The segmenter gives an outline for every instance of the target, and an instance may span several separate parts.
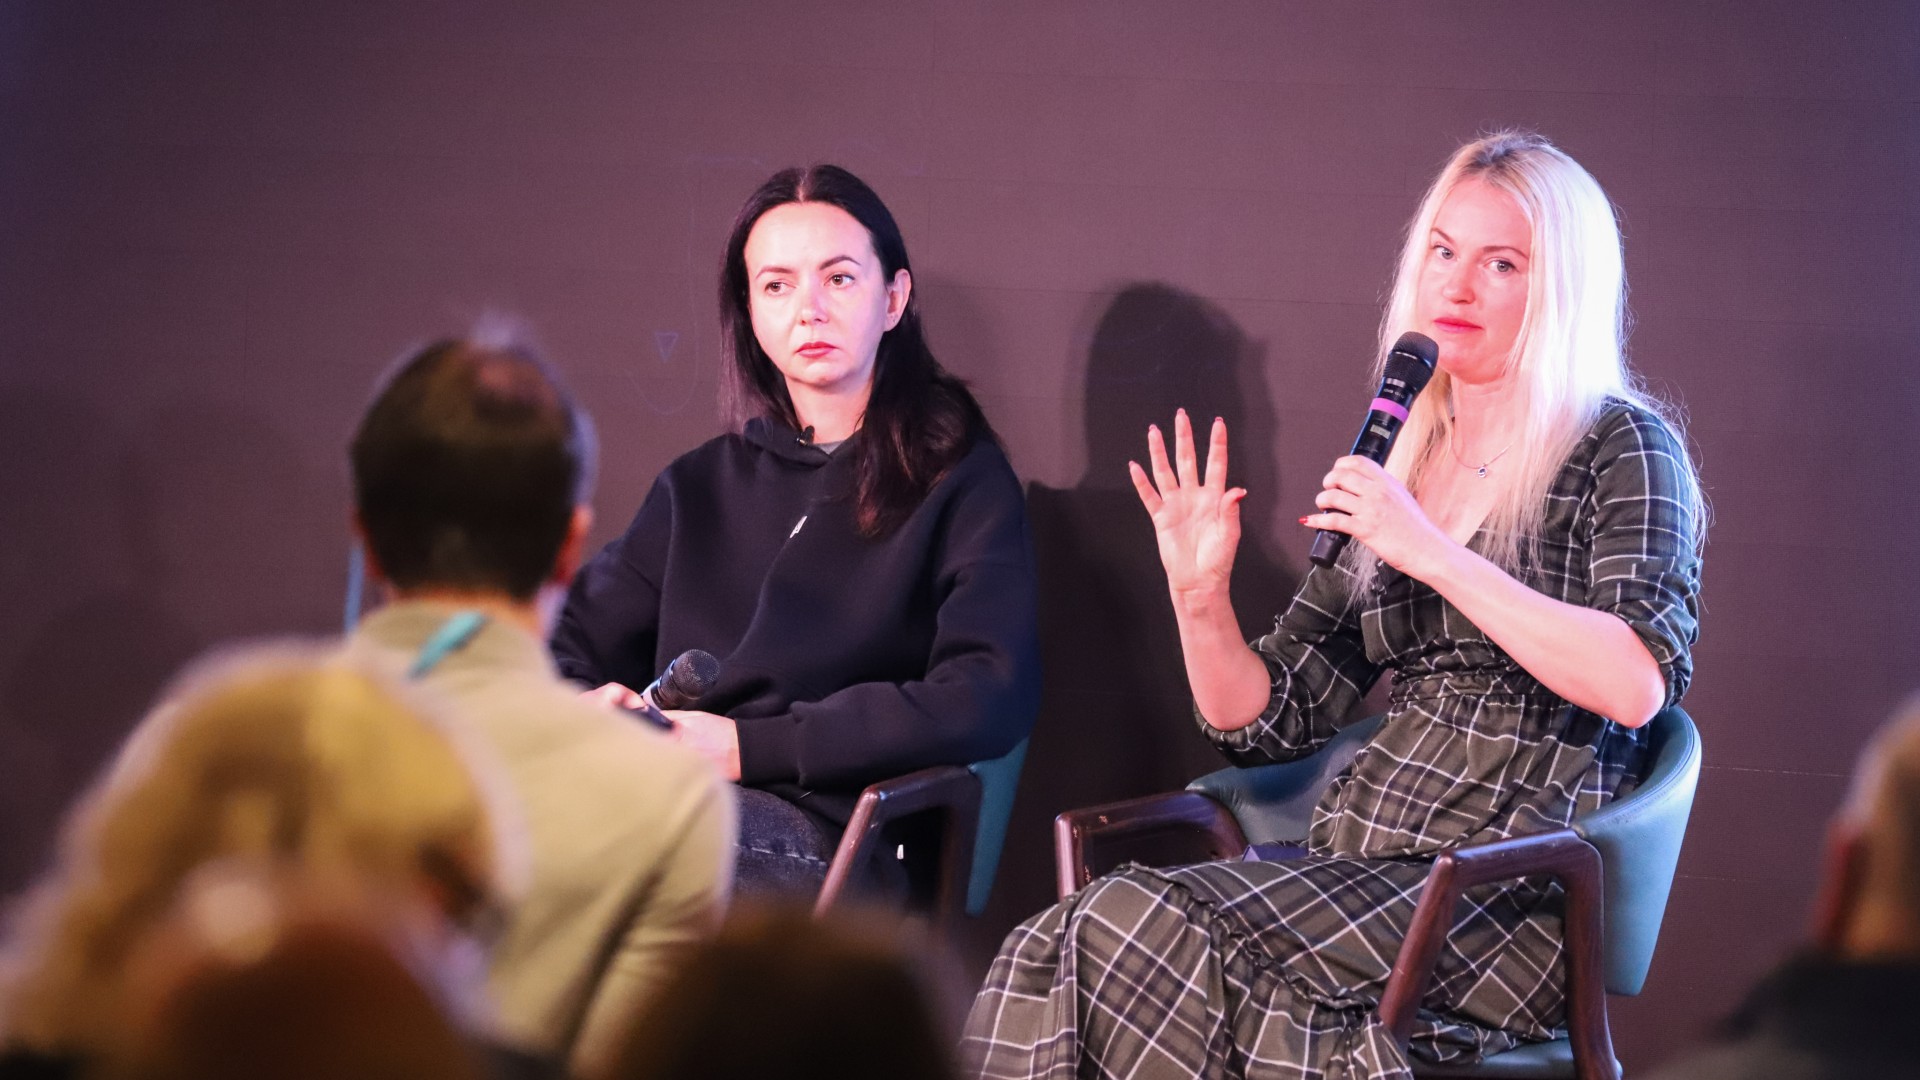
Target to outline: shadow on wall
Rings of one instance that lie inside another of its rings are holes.
[[[0,646],[0,870],[0,894],[11,894],[41,870],[52,849],[54,827],[62,813],[120,742],[170,673],[201,646],[193,633],[157,593],[167,560],[156,542],[157,506],[147,459],[101,410],[77,396],[13,386],[0,417],[0,449],[13,464],[0,484],[0,503],[16,515],[0,553],[8,605],[7,628]]]
[[[1021,792],[1008,836],[1002,881],[981,931],[995,936],[1052,901],[1051,820],[1062,810],[1183,787],[1194,776],[1220,767],[1224,761],[1196,729],[1173,617],[1151,523],[1127,477],[1127,460],[1145,461],[1145,430],[1154,422],[1170,435],[1175,407],[1186,407],[1202,441],[1213,416],[1227,420],[1232,448],[1229,483],[1248,487],[1251,505],[1275,505],[1279,483],[1272,454],[1277,428],[1267,387],[1265,351],[1212,302],[1162,283],[1126,286],[1100,312],[1091,337],[1085,379],[1086,471],[1071,489],[1030,484],[1028,498],[1038,566],[1045,688]],[[1232,589],[1248,638],[1267,630],[1298,582],[1259,527],[1251,524],[1237,554]]]
[[[0,585],[9,607],[0,631],[0,895],[12,894],[45,868],[58,822],[179,667],[214,640],[332,628],[344,534],[339,497],[318,483],[288,436],[258,413],[210,401],[157,406],[123,422],[82,396],[30,387],[8,387],[0,414],[0,453],[16,465],[0,474],[0,500],[19,527],[0,534]]]

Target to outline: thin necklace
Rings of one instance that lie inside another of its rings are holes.
[[[1454,445],[1454,441],[1450,432],[1449,449],[1456,462],[1462,467],[1474,471],[1479,478],[1484,479],[1488,476],[1489,467],[1511,449],[1513,444],[1512,440],[1497,453],[1477,466],[1471,465],[1460,457]]]

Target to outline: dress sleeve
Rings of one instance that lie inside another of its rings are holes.
[[[615,681],[639,690],[653,678],[661,596],[659,585],[673,522],[672,490],[662,477],[655,484],[625,533],[602,549],[576,575],[551,636],[550,647],[561,676],[589,688]]]
[[[1029,733],[1038,710],[1040,689],[1037,592],[1024,498],[1017,478],[997,448],[972,455],[944,483],[954,484],[933,535],[933,592],[937,605],[934,634],[925,675],[909,681],[855,683],[811,702],[795,702],[788,713],[739,721],[743,783],[795,780],[806,787],[851,787],[932,765],[981,761],[1003,755]]]
[[[1383,671],[1366,657],[1359,619],[1358,590],[1344,566],[1329,568],[1312,567],[1272,632],[1249,643],[1270,671],[1271,695],[1267,708],[1251,725],[1232,731],[1219,731],[1195,714],[1202,731],[1236,763],[1245,765],[1294,760],[1314,752],[1337,732]]]
[[[1666,685],[1665,706],[1676,702],[1685,694],[1692,672],[1690,649],[1698,637],[1701,560],[1699,551],[1697,490],[1685,454],[1672,430],[1654,415],[1631,409],[1603,432],[1594,463],[1594,515],[1589,557],[1588,606],[1618,615],[1634,630],[1659,665]]]

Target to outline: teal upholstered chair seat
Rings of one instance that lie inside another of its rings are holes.
[[[1690,717],[1678,707],[1663,710],[1648,724],[1649,768],[1638,787],[1575,821],[1569,829],[1456,849],[1438,856],[1379,1006],[1380,1018],[1406,1041],[1461,891],[1475,884],[1528,876],[1556,876],[1567,889],[1568,1038],[1515,1049],[1471,1066],[1445,1067],[1415,1062],[1416,1076],[1614,1079],[1620,1075],[1607,1026],[1605,994],[1637,994],[1644,984],[1661,925],[1699,774],[1702,742]],[[1096,859],[1111,867],[1117,849],[1155,835],[1184,832],[1199,838],[1208,858],[1288,858],[1299,854],[1319,797],[1381,723],[1374,718],[1349,726],[1313,756],[1291,763],[1222,770],[1197,779],[1185,791],[1065,813],[1056,820],[1056,874],[1062,898],[1093,880]]]

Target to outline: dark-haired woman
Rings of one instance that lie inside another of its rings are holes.
[[[820,166],[779,172],[750,197],[735,221],[720,277],[729,413],[743,426],[680,457],[661,474],[628,530],[582,569],[551,642],[561,671],[615,705],[632,706],[641,687],[684,650],[703,649],[721,659],[720,682],[690,710],[669,712],[676,734],[740,784],[739,889],[745,894],[817,890],[852,804],[866,784],[934,764],[971,762],[1002,755],[1027,733],[1037,708],[1039,682],[1034,580],[1021,489],[975,399],[933,358],[921,331],[904,241],[889,211],[868,186],[842,168]]]

